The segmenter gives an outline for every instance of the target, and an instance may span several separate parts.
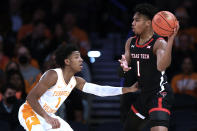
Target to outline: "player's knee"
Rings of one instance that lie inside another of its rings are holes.
[[[169,126],[169,122],[170,116],[167,112],[159,111],[154,111],[150,113],[150,125],[151,127],[160,126],[164,126],[168,128]]]

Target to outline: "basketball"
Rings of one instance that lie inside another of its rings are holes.
[[[177,20],[176,18],[171,12],[167,11],[161,11],[159,12],[154,16],[152,21],[152,25],[154,32],[161,36],[166,37],[167,37],[173,34],[174,28],[176,28],[177,24]]]

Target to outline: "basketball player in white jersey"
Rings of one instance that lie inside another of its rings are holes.
[[[134,92],[137,91],[137,83],[128,88],[116,87],[106,86],[102,86],[86,82],[83,78],[74,76],[77,72],[81,71],[82,67],[82,63],[83,61],[78,50],[75,46],[71,45],[62,46],[56,50],[56,62],[61,68],[52,69],[45,72],[36,86],[30,92],[27,97],[27,101],[20,107],[18,116],[20,123],[24,128],[25,130],[30,131],[43,131],[47,130],[54,131],[73,131],[71,127],[62,119],[54,114],[69,95],[74,87],[84,92],[93,94],[99,96],[113,96],[122,94],[130,92]]]

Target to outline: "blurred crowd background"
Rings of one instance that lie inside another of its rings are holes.
[[[124,46],[128,37],[134,35],[131,29],[131,25],[133,14],[133,9],[137,4],[145,2],[153,4],[160,10],[168,10],[175,14],[180,23],[180,29],[174,41],[171,66],[166,70],[170,82],[175,94],[175,103],[173,107],[172,120],[169,130],[188,131],[197,129],[197,72],[197,21],[196,12],[197,2],[194,0],[166,0],[164,1],[156,0],[60,0],[0,0],[0,97],[0,128],[12,131],[23,131],[19,123],[17,115],[19,107],[25,100],[27,95],[39,80],[43,72],[49,69],[58,67],[54,60],[54,53],[59,46],[63,44],[76,44],[79,48],[84,61],[84,67],[82,71],[76,75],[81,76],[89,82],[119,86],[130,86],[135,80],[132,75],[132,71],[123,75],[118,63],[118,60],[124,52]],[[132,102],[134,101],[138,94],[134,93],[129,94],[118,97],[100,98],[82,93],[75,89],[57,113],[70,124],[73,129],[77,131],[106,131],[111,129],[119,131],[121,130],[125,118]],[[88,51],[97,50],[101,52],[101,56],[98,58],[88,56]],[[102,73],[102,75],[97,74]]]

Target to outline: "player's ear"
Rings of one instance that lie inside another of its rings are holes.
[[[70,60],[69,59],[65,59],[64,61],[66,65],[70,65]]]
[[[146,22],[147,26],[149,26],[153,23],[152,22],[151,20],[147,20]]]

